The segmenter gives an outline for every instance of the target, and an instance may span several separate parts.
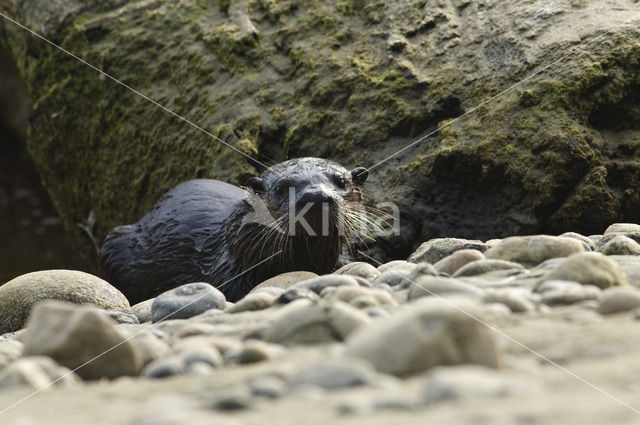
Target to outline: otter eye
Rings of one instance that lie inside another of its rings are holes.
[[[338,176],[337,175],[335,180],[337,186],[342,189],[346,188],[346,180],[343,178],[345,177]]]

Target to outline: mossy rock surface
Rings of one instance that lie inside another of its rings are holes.
[[[0,0],[0,8],[90,63],[266,165],[291,157],[310,155],[336,159],[347,167],[371,166],[442,125],[450,124],[430,137],[371,170],[369,190],[377,199],[396,202],[402,210],[402,235],[384,247],[396,256],[407,255],[419,242],[439,236],[483,239],[521,233],[600,232],[612,221],[640,221],[640,31],[636,22],[614,27],[637,13],[628,1],[564,1],[547,4],[509,0],[430,2],[405,0],[396,2],[251,0],[232,2],[195,0],[87,1]],[[11,50],[34,103],[28,145],[46,187],[67,226],[89,245],[89,233],[97,246],[114,226],[138,220],[163,193],[183,180],[199,177],[218,178],[237,184],[262,171],[261,166],[69,56],[14,27],[8,28]],[[494,96],[540,69],[540,73],[491,101]],[[600,36],[598,40],[545,69],[549,64]],[[448,122],[485,101],[489,102],[459,120]]]

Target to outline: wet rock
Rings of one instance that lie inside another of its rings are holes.
[[[487,250],[488,246],[480,240],[472,240],[452,238],[438,238],[427,241],[421,244],[415,252],[406,260],[413,263],[428,262],[426,263],[434,264],[458,250],[471,249],[483,252]]]
[[[571,256],[562,262],[558,267],[551,271],[541,279],[541,282],[552,280],[561,280],[574,281],[586,285],[593,285],[603,289],[616,285],[627,285],[628,281],[626,276],[622,271],[616,262],[598,253],[587,252]]]
[[[413,300],[427,296],[467,296],[478,299],[482,298],[483,291],[473,286],[452,278],[448,278],[433,276],[424,276],[417,279],[415,283],[411,285],[408,296],[408,300]]]
[[[266,341],[287,345],[304,344],[312,344],[341,341],[357,328],[370,323],[370,318],[364,313],[344,303],[338,302],[322,302],[316,303],[306,300],[297,300],[282,308],[278,313],[273,323],[266,331],[264,337]]]
[[[468,363],[475,363],[491,367],[498,367],[498,355],[494,334],[489,329],[455,307],[435,299],[423,299],[391,317],[378,320],[374,324],[362,328],[349,337],[346,343],[347,353],[370,361],[378,371],[399,376],[411,375],[439,365],[452,365]],[[459,303],[460,308],[471,313],[476,317],[482,317],[477,307],[470,303]]]
[[[65,301],[77,304],[91,304],[103,309],[121,309],[129,307],[129,303],[122,293],[102,279],[87,273],[71,270],[47,270],[22,275],[0,286],[0,334],[19,330],[23,327],[34,305],[43,300],[54,300]]]
[[[226,305],[226,301],[224,294],[210,284],[200,282],[186,284],[165,292],[156,297],[152,305],[152,322],[156,322],[169,319],[184,319],[192,317],[205,312],[210,309],[224,309]]]
[[[153,302],[156,298],[151,298],[153,299],[146,300],[135,305],[131,307],[131,311],[137,316],[139,323],[151,322],[151,310]]]
[[[34,390],[42,390],[57,387],[65,387],[76,386],[81,383],[81,379],[69,369],[58,364],[49,357],[41,356],[35,356],[21,358],[8,366],[0,370],[0,389],[4,389],[17,386],[26,386]]]
[[[78,375],[85,379],[114,378],[127,375],[136,376],[142,367],[141,358],[134,343],[127,340],[127,335],[116,328],[113,321],[97,309],[53,301],[48,301],[36,306],[30,318],[24,337],[24,355],[49,356],[60,364],[76,371]]]
[[[621,233],[640,232],[640,224],[630,223],[614,223],[609,225],[605,231],[603,235],[608,235],[614,233]]]
[[[359,287],[359,282],[354,276],[340,275],[324,275],[314,278],[299,282],[294,285],[295,288],[308,289],[319,294],[324,289],[329,287],[348,286]]]
[[[640,255],[640,244],[632,239],[626,236],[622,235],[617,235],[612,239],[607,242],[598,249],[598,251],[605,255]]]
[[[489,249],[485,253],[486,259],[497,259],[516,262],[528,267],[532,267],[537,265],[550,258],[565,257],[576,253],[585,252],[582,242],[572,238],[558,237],[543,235],[533,235],[535,236],[510,237],[503,239],[500,243]]]
[[[334,274],[340,274],[345,275],[358,276],[366,279],[372,281],[378,276],[382,273],[376,268],[370,264],[365,262],[353,262],[348,264],[347,264],[334,272]]]
[[[640,290],[632,287],[611,287],[603,291],[598,298],[598,304],[597,311],[601,314],[612,314],[631,310],[640,307]]]
[[[499,270],[524,270],[524,267],[518,263],[504,260],[488,259],[480,260],[469,263],[457,270],[453,275],[453,277],[475,276]]]
[[[255,293],[266,287],[273,287],[285,289],[288,289],[297,283],[303,281],[312,279],[318,277],[316,273],[305,271],[293,271],[280,274],[264,281],[252,289],[249,293]]]
[[[473,249],[464,249],[457,251],[434,264],[434,268],[439,272],[451,275],[455,273],[459,269],[469,263],[476,261],[485,259],[485,257],[480,251]]]

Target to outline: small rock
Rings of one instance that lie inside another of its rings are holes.
[[[223,357],[219,350],[209,344],[206,344],[192,338],[191,341],[185,341],[176,352],[177,356],[181,358],[183,362],[187,367],[195,363],[204,363],[214,368],[222,366],[224,363]]]
[[[407,261],[414,263],[426,262],[432,264],[434,264],[455,252],[464,249],[471,249],[483,252],[487,250],[488,245],[478,240],[471,240],[452,238],[435,238],[421,244],[415,252],[409,257]]]
[[[254,293],[265,287],[274,287],[288,289],[296,283],[318,277],[316,273],[305,271],[294,271],[280,274],[264,281],[252,289],[249,293]]]
[[[281,296],[276,299],[275,304],[287,304],[293,301],[300,299],[306,299],[312,301],[317,301],[320,297],[314,292],[309,289],[299,288],[292,287],[285,291]]]
[[[589,300],[593,300],[597,298],[601,292],[600,288],[592,285],[583,285],[577,282],[565,281],[546,281],[536,288],[536,292],[542,294],[541,303],[552,306],[559,305],[569,305]]]
[[[372,286],[378,286],[382,284],[386,284],[393,288],[403,286],[408,287],[415,276],[413,276],[413,272],[419,265],[411,263],[407,263],[405,264],[399,265],[383,272],[372,282]],[[434,268],[433,275],[437,274]]]
[[[626,236],[622,235],[617,235],[612,239],[607,242],[598,249],[598,251],[605,255],[640,255],[640,244],[632,239]]]
[[[184,374],[186,369],[186,365],[183,359],[176,355],[172,356],[168,356],[155,360],[143,369],[141,375],[145,377],[158,379],[173,376]]]
[[[413,300],[427,296],[448,296],[452,295],[459,296],[467,296],[480,299],[483,294],[482,290],[470,285],[452,278],[448,278],[433,276],[422,276],[409,288],[408,300]]]
[[[362,358],[371,362],[378,371],[399,376],[408,376],[439,365],[452,365],[468,363],[475,363],[491,367],[498,367],[498,354],[494,333],[478,321],[449,304],[435,298],[426,298],[416,302],[404,310],[390,317],[376,320],[374,324],[361,328],[350,336],[346,342],[347,354]],[[476,317],[482,317],[477,307],[470,303],[458,302],[458,307]]]
[[[216,410],[227,411],[235,411],[247,409],[251,406],[251,391],[245,386],[237,386],[230,388],[225,388],[224,392],[217,394],[214,400],[213,406]]]
[[[597,248],[597,244],[591,239],[578,233],[572,232],[566,232],[558,236],[563,237],[572,238],[578,240],[582,242],[584,247],[585,247],[585,251],[595,251]]]
[[[167,343],[155,335],[155,332],[160,332],[153,330],[147,330],[135,333],[131,341],[136,345],[143,367],[154,361],[168,354],[170,349]]]
[[[0,372],[0,389],[3,389],[18,386],[26,386],[34,390],[43,390],[53,386],[60,387],[64,387],[75,386],[81,383],[80,378],[69,369],[58,364],[49,357],[41,356],[21,358],[4,368]]]
[[[556,268],[543,277],[541,281],[558,280],[564,280],[578,282],[584,285],[593,285],[602,289],[616,285],[627,285],[628,281],[626,276],[622,271],[616,262],[599,253],[587,252],[573,255],[565,260]]]
[[[5,339],[0,339],[0,370],[21,356],[23,349],[23,343],[19,341],[15,340]]]
[[[65,301],[77,304],[90,304],[103,309],[120,309],[129,307],[129,302],[123,294],[104,280],[87,273],[71,270],[47,270],[22,275],[0,286],[0,334],[16,331],[23,327],[34,305],[44,300],[54,300]]]
[[[281,347],[274,344],[270,344],[257,340],[248,340],[243,346],[238,353],[237,358],[237,364],[246,364],[255,363],[271,359],[279,355],[282,351]]]
[[[258,377],[251,381],[250,386],[250,390],[252,395],[273,399],[277,399],[283,396],[288,390],[288,386],[282,378],[270,375],[267,375]]]
[[[640,307],[640,290],[630,287],[611,287],[603,291],[598,298],[598,304],[597,311],[601,314],[610,314],[622,312],[634,309]]]
[[[453,253],[434,264],[434,268],[439,272],[451,275],[463,266],[471,262],[485,259],[485,257],[480,251],[472,249],[463,249]]]
[[[246,296],[234,304],[234,305],[225,311],[228,313],[237,313],[245,311],[253,311],[262,310],[271,307],[274,303],[277,297],[269,293],[265,292],[257,292],[255,293],[246,295]]]
[[[623,233],[640,232],[640,224],[628,223],[613,223],[605,230],[604,235],[615,233]]]
[[[139,303],[131,307],[132,312],[137,316],[139,323],[151,322],[151,310],[153,302],[156,298],[152,298]]]
[[[377,267],[377,270],[381,273],[392,269],[396,267],[402,266],[406,266],[408,264],[414,264],[404,260],[395,260],[382,264]]]
[[[585,251],[583,244],[579,241],[573,238],[559,237],[544,235],[535,235],[533,236],[518,236],[505,238],[500,243],[489,249],[485,253],[486,259],[498,259],[515,262],[519,263],[527,267],[532,267],[537,265],[550,258],[565,257],[576,253],[580,253]]]
[[[24,335],[24,354],[49,356],[60,364],[73,370],[84,379],[114,378],[127,375],[136,376],[142,367],[141,358],[134,343],[114,325],[113,321],[97,309],[54,301],[47,301],[36,306],[28,322],[27,330]]]
[[[517,313],[530,312],[535,310],[535,305],[528,299],[527,295],[529,291],[517,288],[509,288],[507,289],[488,289],[483,296],[483,301],[486,303],[500,303],[506,305],[512,312]]]
[[[364,313],[346,304],[339,302],[322,302],[316,303],[306,300],[297,300],[281,308],[272,324],[266,331],[264,337],[265,341],[278,343],[286,345],[322,343],[340,341],[357,328],[370,323],[371,319]]]
[[[348,264],[347,264],[334,272],[334,274],[356,276],[364,278],[372,282],[376,277],[380,275],[380,271],[370,264],[365,262],[353,262]]]
[[[217,289],[208,283],[198,282],[183,285],[165,292],[156,297],[152,305],[152,322],[156,322],[169,319],[186,319],[200,314],[210,309],[224,309],[226,305],[226,301],[224,295]]]
[[[514,262],[504,260],[490,259],[486,259],[484,260],[480,260],[469,263],[457,270],[453,275],[453,277],[473,276],[487,273],[498,270],[524,270],[524,268],[521,264]]]
[[[293,288],[308,289],[319,294],[324,289],[329,287],[348,286],[352,286],[356,287],[360,286],[358,281],[354,276],[340,275],[334,275],[330,274],[321,276],[311,279],[296,283]]]
[[[116,310],[102,310],[105,314],[116,322],[120,324],[138,324],[140,323],[137,316],[129,309],[118,309]]]
[[[529,379],[518,378],[504,372],[500,373],[494,370],[478,366],[468,365],[470,366],[442,367],[429,372],[425,380],[425,385],[422,395],[422,401],[426,404],[432,404],[444,401],[498,397],[504,397],[518,395],[528,395],[539,391],[541,387],[535,383],[531,383]]]
[[[372,369],[369,364],[359,359],[342,358],[340,359],[308,364],[296,371],[289,379],[289,383],[292,387],[296,387],[310,385],[317,386],[327,390],[334,390],[371,384],[375,379],[377,375]]]

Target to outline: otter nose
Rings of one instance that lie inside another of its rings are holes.
[[[313,189],[311,190],[307,190],[303,192],[300,196],[297,201],[297,206],[300,207],[310,203],[317,203],[330,202],[331,198],[328,193],[321,189]]]

